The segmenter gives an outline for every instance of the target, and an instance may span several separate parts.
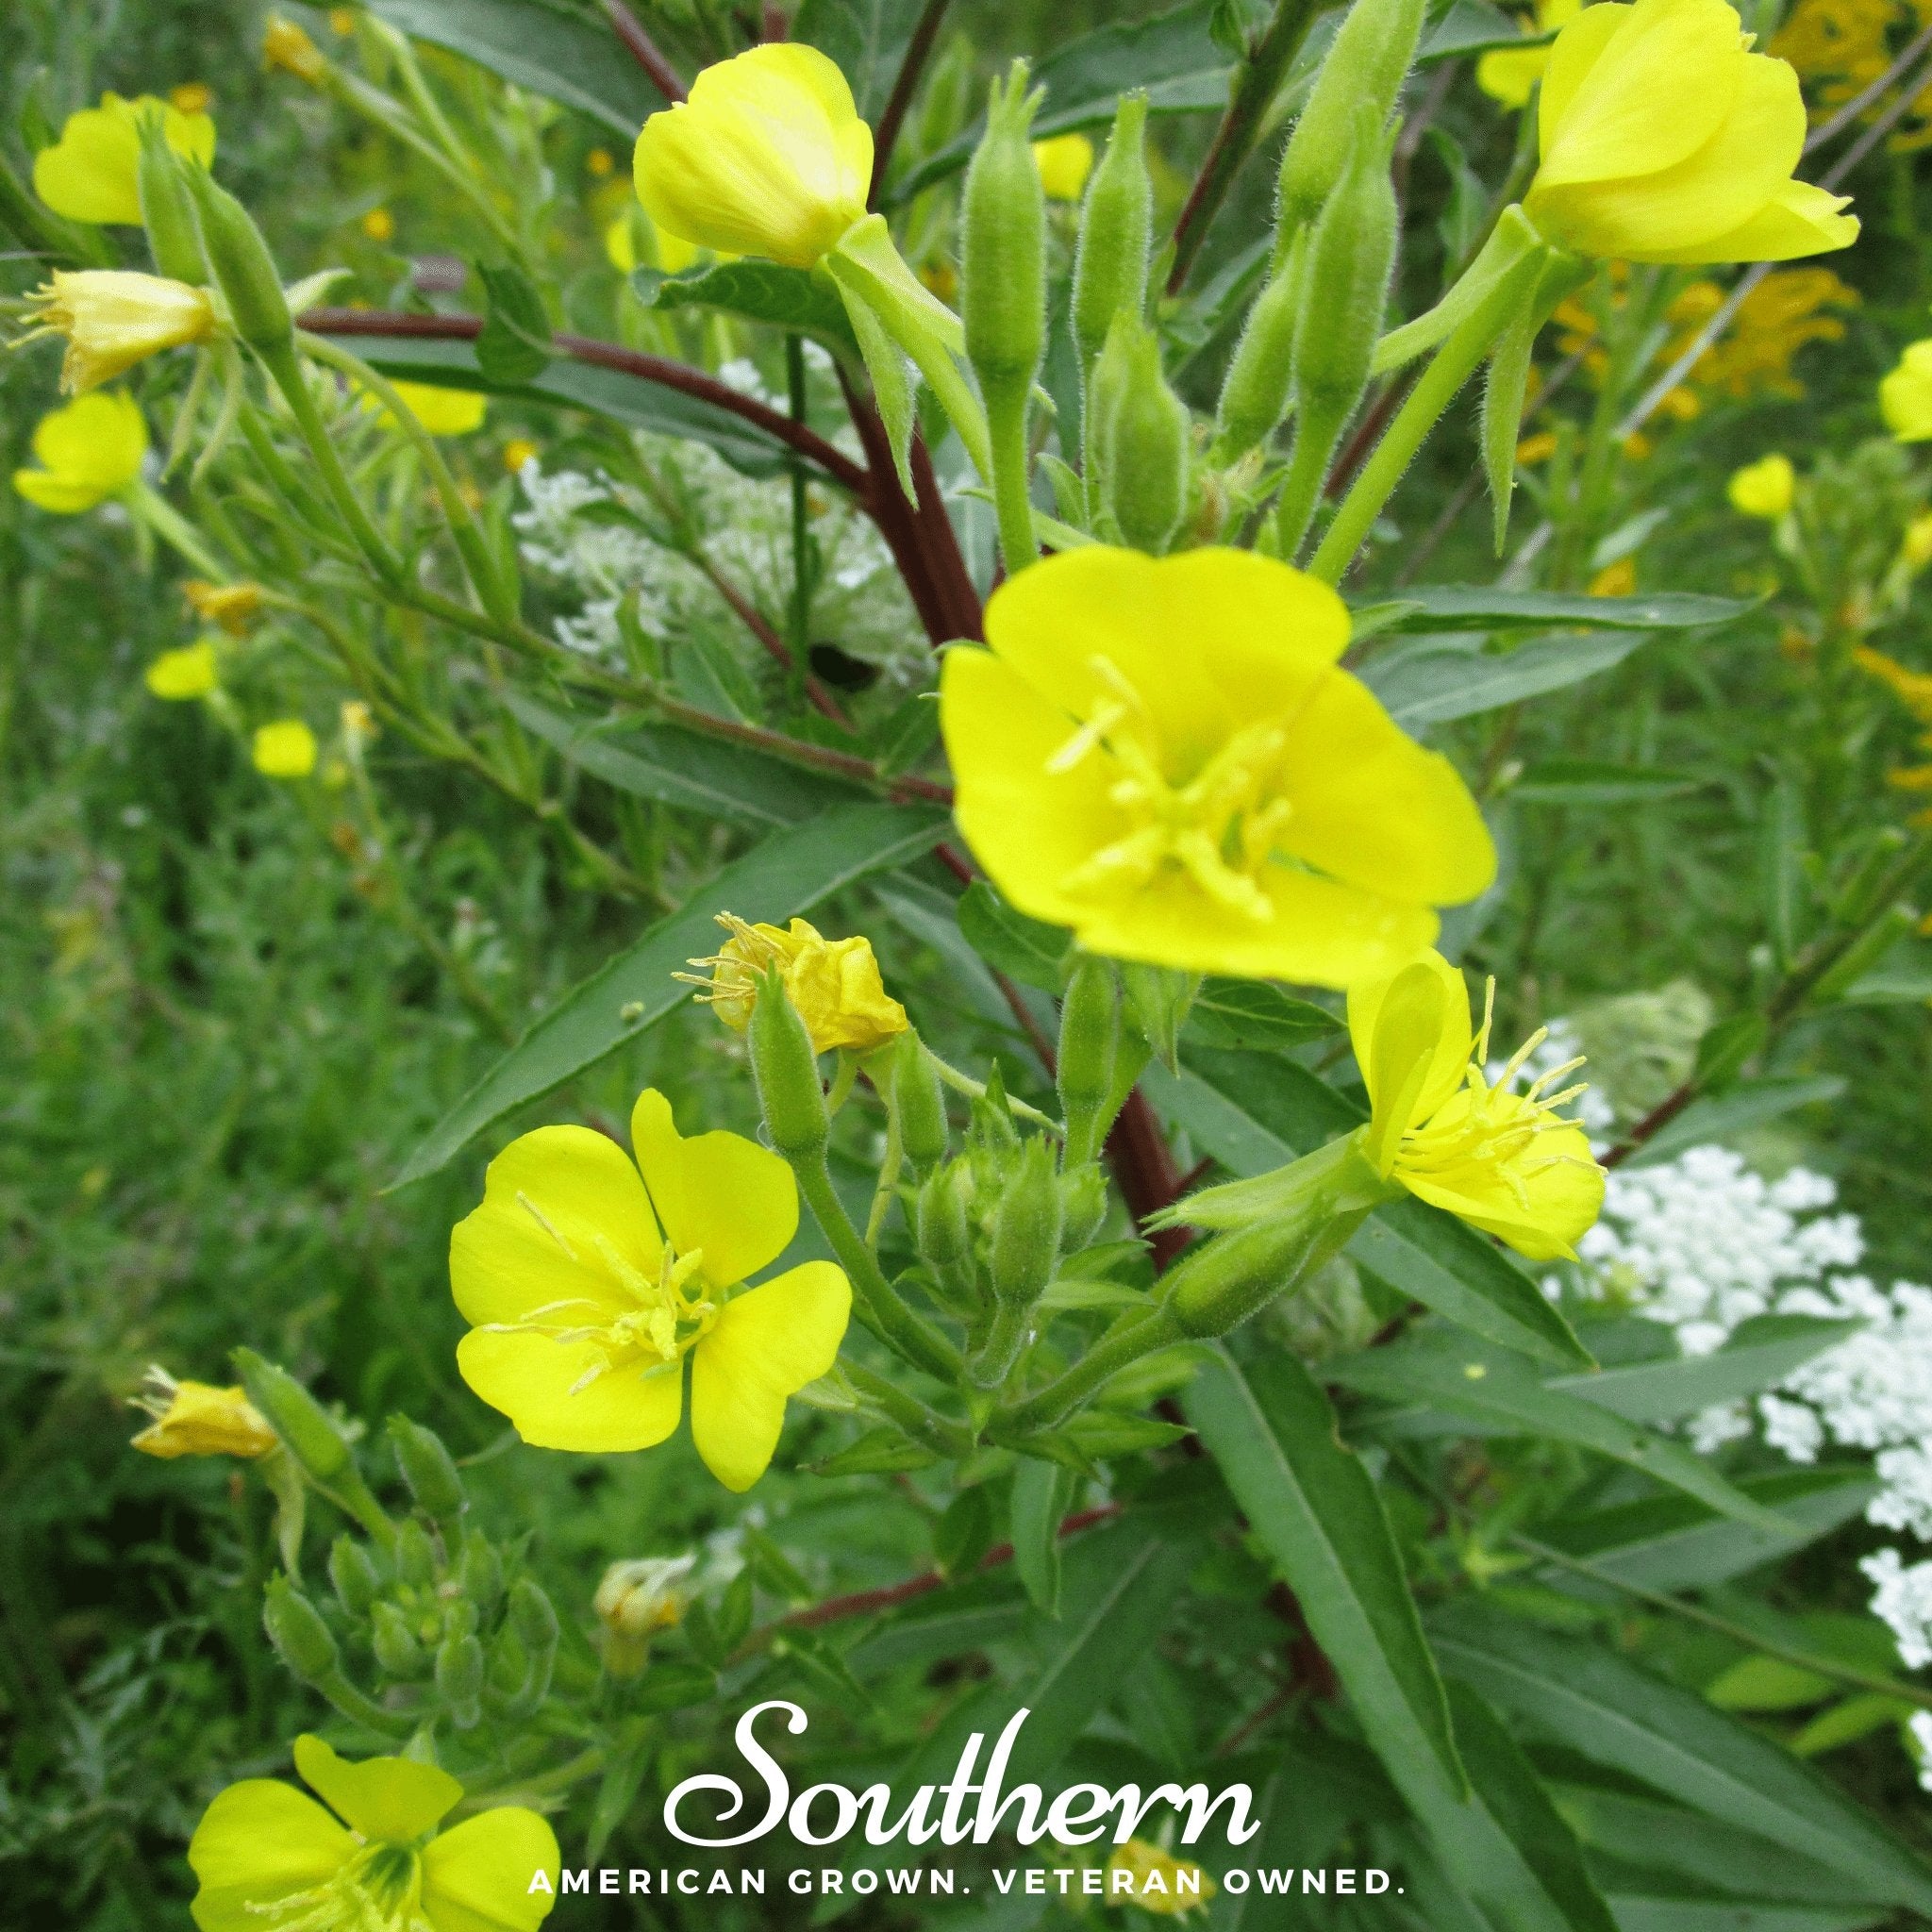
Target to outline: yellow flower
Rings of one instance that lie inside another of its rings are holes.
[[[1495,48],[1482,54],[1477,62],[1475,79],[1480,90],[1507,108],[1523,108],[1547,67],[1551,51],[1548,44],[1524,48]],[[1582,0],[1539,0],[1535,15],[1535,31],[1543,35],[1568,23],[1581,8]]]
[[[1776,260],[1848,247],[1859,232],[1857,219],[1840,212],[1849,200],[1790,178],[1802,154],[1807,120],[1796,75],[1786,62],[1750,52],[1738,12],[1723,0],[1638,0],[1588,7],[1562,29],[1551,50],[1538,110],[1541,163],[1523,206],[1545,240],[1582,256],[1669,263]]]
[[[586,169],[594,178],[603,179],[611,175],[615,166],[614,158],[608,150],[600,146],[589,151],[585,158]]]
[[[957,818],[965,839],[1000,891],[1024,913],[1073,927],[1091,952],[1194,970],[1341,986],[1396,967],[1432,941],[1439,924],[1431,907],[1474,899],[1494,877],[1494,850],[1474,802],[1451,764],[1405,737],[1366,687],[1336,664],[1349,640],[1348,614],[1335,591],[1285,564],[1243,552],[1208,547],[1160,559],[1097,544],[1058,554],[1006,582],[987,606],[988,650],[957,645],[944,658],[941,720],[957,784]]]
[[[1588,586],[1588,594],[1594,597],[1626,597],[1634,593],[1637,586],[1637,575],[1634,558],[1626,556],[1606,566],[1592,576]]]
[[[1488,988],[1482,1029],[1473,1033],[1468,994],[1459,970],[1429,951],[1389,979],[1350,989],[1347,1025],[1373,1108],[1362,1152],[1386,1180],[1497,1237],[1531,1261],[1574,1257],[1574,1242],[1594,1223],[1601,1208],[1605,1178],[1581,1127],[1554,1111],[1583,1089],[1550,1094],[1544,1091],[1582,1063],[1575,1059],[1542,1075],[1523,1092],[1511,1091],[1517,1075],[1547,1034],[1535,1032],[1491,1083],[1486,1073],[1494,982]]]
[[[158,699],[183,702],[209,695],[219,685],[218,658],[212,641],[203,640],[195,643],[164,652],[150,662],[143,675],[147,691]]]
[[[349,1926],[363,1932],[534,1932],[555,1903],[560,1859],[554,1831],[540,1814],[517,1806],[488,1809],[441,1833],[437,1826],[464,1794],[458,1780],[433,1765],[396,1756],[347,1761],[319,1738],[303,1735],[292,1747],[296,1771],[328,1808],[278,1779],[248,1779],[222,1790],[202,1817],[187,1852],[200,1887],[190,1909],[200,1932],[302,1932]],[[537,1871],[547,1874],[548,1889],[531,1889]]]
[[[1932,511],[1925,511],[1914,516],[1907,527],[1902,542],[1901,554],[1909,568],[1920,571],[1932,561]]]
[[[681,1623],[688,1600],[688,1580],[696,1561],[691,1555],[676,1558],[630,1559],[608,1566],[593,1597],[593,1608],[601,1623],[600,1647],[607,1671],[615,1677],[634,1677],[644,1668],[652,1637]]]
[[[469,434],[481,427],[487,416],[488,396],[481,392],[429,384],[392,380],[391,387],[418,424],[432,436],[454,436]],[[387,408],[374,396],[365,398],[364,407],[380,412],[384,426],[398,427]]]
[[[358,752],[379,735],[371,707],[363,700],[346,700],[340,706],[339,722],[345,745],[353,752]]]
[[[1051,199],[1072,202],[1079,199],[1094,161],[1092,143],[1086,135],[1074,132],[1032,142],[1032,151],[1045,195]]]
[[[1733,473],[1726,487],[1730,506],[1745,516],[1775,522],[1790,509],[1795,493],[1795,474],[1791,463],[1782,453],[1773,453]]]
[[[377,243],[385,243],[391,240],[396,229],[393,216],[384,208],[374,208],[365,212],[359,222],[360,230],[367,239]]]
[[[320,81],[327,70],[327,59],[301,26],[277,14],[271,14],[264,29],[262,53],[264,67],[286,71],[310,84]]]
[[[1134,1883],[1130,1900],[1142,1910],[1156,1916],[1185,1916],[1202,1907],[1220,1889],[1197,1863],[1176,1859],[1151,1842],[1132,1837],[1111,1853],[1108,1864],[1109,1899],[1124,1895],[1113,1890],[1112,1874],[1129,1874]]]
[[[1517,445],[1514,460],[1519,466],[1529,467],[1545,460],[1556,453],[1557,438],[1553,432],[1540,432],[1524,439]]]
[[[865,216],[874,150],[871,130],[859,117],[844,76],[827,57],[799,43],[765,43],[699,73],[686,100],[647,119],[634,147],[634,178],[638,198],[660,231],[717,252],[756,255],[792,266],[811,267]]]
[[[253,734],[252,758],[257,772],[269,777],[289,780],[304,779],[313,773],[318,759],[318,742],[308,725],[300,720],[281,720],[263,724]]]
[[[252,582],[220,585],[197,578],[185,581],[181,587],[184,599],[192,611],[204,620],[216,625],[230,636],[241,637],[247,634],[262,604],[263,592],[260,586]]]
[[[791,1001],[805,1021],[816,1054],[841,1048],[868,1054],[908,1029],[905,1008],[886,994],[871,943],[863,935],[829,941],[804,919],[793,918],[788,932],[771,924],[753,925],[730,913],[720,913],[716,922],[731,935],[718,955],[689,962],[712,969],[709,979],[680,974],[677,978],[708,989],[701,997],[734,1030],[745,1031],[752,1015],[758,977],[774,964],[779,966]]]
[[[169,92],[169,104],[183,116],[204,115],[212,104],[213,96],[211,89],[205,83],[196,81],[178,84]]]
[[[537,443],[526,438],[511,438],[504,446],[501,456],[504,468],[512,475],[518,475],[541,454]]]
[[[219,324],[208,291],[178,281],[140,273],[113,270],[87,270],[78,272],[54,271],[51,282],[31,293],[33,329],[24,341],[49,334],[62,335],[67,341],[59,383],[64,393],[78,394],[96,388],[149,357],[174,347],[206,342],[215,335]]]
[[[239,1387],[221,1388],[192,1381],[177,1381],[157,1366],[148,1371],[143,1394],[133,1404],[152,1418],[150,1425],[131,1440],[133,1448],[164,1460],[186,1456],[224,1455],[245,1458],[259,1457],[277,1446],[277,1436]]]
[[[635,1164],[606,1136],[576,1126],[548,1126],[516,1140],[489,1166],[483,1203],[453,1231],[450,1272],[458,1307],[474,1326],[458,1346],[458,1372],[478,1397],[508,1415],[528,1444],[588,1453],[638,1451],[667,1440],[681,1419],[684,1357],[691,1357],[691,1434],[701,1458],[726,1488],[743,1492],[764,1473],[777,1445],[787,1398],[832,1368],[849,1319],[851,1293],[844,1273],[826,1261],[808,1261],[750,1290],[740,1285],[784,1251],[797,1227],[797,1190],[789,1166],[773,1152],[728,1131],[681,1138],[663,1094],[646,1090],[631,1117]]]
[[[148,94],[130,101],[108,92],[97,108],[81,109],[68,117],[58,142],[35,156],[33,188],[42,202],[59,215],[87,224],[138,225],[142,219],[138,187],[140,115],[146,110],[160,113],[167,144],[176,153],[206,167],[213,161],[216,135],[213,122],[206,113],[187,113]]]
[[[32,448],[41,467],[16,470],[12,480],[17,493],[42,508],[59,514],[79,514],[127,490],[138,479],[148,443],[144,421],[131,397],[119,393],[89,393],[44,416],[33,434]]]
[[[1932,338],[1907,344],[1897,366],[1882,379],[1879,390],[1880,409],[1886,425],[1897,441],[1906,442],[1932,440]]]
[[[638,227],[641,223],[645,231],[651,265],[667,275],[679,275],[698,261],[708,252],[656,226],[635,204],[621,210],[604,228],[604,246],[607,258],[619,274],[628,275],[640,265]]]

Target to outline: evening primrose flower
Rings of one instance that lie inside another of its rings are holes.
[[[151,660],[142,676],[146,688],[154,697],[170,701],[188,701],[210,695],[219,686],[219,666],[214,642],[204,639],[192,644],[166,651]]]
[[[1113,1874],[1124,1874],[1132,1878],[1131,1902],[1152,1915],[1182,1917],[1203,1908],[1220,1889],[1197,1863],[1177,1859],[1153,1843],[1132,1837],[1111,1853],[1108,1862],[1109,1897],[1117,1895],[1112,1891]]]
[[[1074,132],[1034,141],[1030,146],[1041,178],[1042,191],[1049,199],[1070,202],[1078,201],[1094,162],[1092,142],[1084,134]]]
[[[685,1357],[691,1357],[691,1434],[700,1457],[725,1487],[741,1493],[763,1474],[778,1443],[787,1398],[832,1368],[850,1316],[851,1291],[845,1274],[828,1262],[810,1260],[752,1289],[741,1285],[782,1253],[797,1228],[797,1187],[787,1162],[767,1148],[728,1131],[680,1137],[665,1096],[649,1089],[632,1112],[634,1163],[606,1136],[576,1126],[542,1127],[513,1141],[488,1168],[484,1200],[452,1233],[450,1275],[458,1307],[474,1326],[458,1346],[458,1372],[479,1398],[508,1416],[525,1443],[589,1454],[647,1449],[675,1432],[682,1410]]]
[[[1932,440],[1932,338],[1907,344],[1898,364],[1882,379],[1879,389],[1880,410],[1886,425],[1897,441],[1906,442]]]
[[[813,48],[793,42],[764,43],[699,73],[686,100],[651,116],[643,125],[634,150],[634,180],[639,200],[661,232],[719,252],[758,256],[795,267],[812,267],[865,215],[874,155],[872,131],[858,114],[848,84],[835,63]]]
[[[263,724],[255,731],[252,741],[252,760],[258,774],[282,780],[300,780],[312,774],[318,759],[318,744],[311,728],[302,720],[279,720]]]
[[[1211,547],[1162,558],[1096,544],[1060,553],[1007,580],[986,608],[987,650],[957,645],[945,656],[941,721],[957,784],[956,817],[968,844],[1004,895],[1028,915],[1073,927],[1089,952],[1192,970],[1343,986],[1394,970],[1435,937],[1437,906],[1474,899],[1493,878],[1496,856],[1477,808],[1451,764],[1404,736],[1370,691],[1336,664],[1349,639],[1348,612],[1332,590],[1278,560]]]
[[[908,1023],[903,1005],[886,994],[871,942],[861,935],[829,941],[804,919],[793,918],[788,929],[748,923],[727,912],[715,919],[730,935],[719,954],[688,962],[711,969],[708,979],[681,974],[675,977],[707,990],[699,996],[734,1030],[743,1032],[749,1025],[761,976],[772,965],[779,968],[788,994],[806,1024],[815,1054],[841,1048],[863,1054],[875,1050],[907,1029]]]
[[[36,155],[32,180],[37,196],[58,215],[91,225],[139,225],[142,219],[138,188],[141,116],[148,111],[160,115],[166,144],[180,156],[206,168],[212,163],[216,140],[214,122],[205,113],[187,113],[149,94],[131,101],[107,92],[98,108],[81,109],[69,116],[56,143]]]
[[[44,416],[33,434],[31,448],[40,467],[15,470],[12,480],[16,492],[41,508],[58,514],[78,514],[125,491],[138,481],[149,441],[139,407],[125,393],[91,392]]]
[[[1388,978],[1350,989],[1347,1014],[1351,1041],[1370,1096],[1372,1118],[1361,1143],[1364,1156],[1385,1180],[1496,1237],[1528,1259],[1575,1258],[1574,1242],[1598,1218],[1606,1181],[1582,1127],[1555,1111],[1584,1090],[1546,1092],[1583,1062],[1574,1059],[1541,1075],[1521,1093],[1513,1090],[1519,1072],[1548,1034],[1536,1031],[1492,1081],[1486,1072],[1494,990],[1490,983],[1481,1029],[1473,1031],[1468,993],[1459,970],[1430,951]]]
[[[1480,55],[1474,71],[1478,89],[1503,106],[1514,110],[1524,107],[1548,65],[1552,48],[1547,44],[1520,48],[1493,48]],[[1540,0],[1535,12],[1535,32],[1545,35],[1570,22],[1581,9],[1581,0]]]
[[[165,277],[120,270],[54,271],[51,281],[29,295],[31,329],[22,341],[55,333],[67,339],[59,383],[64,393],[78,394],[97,388],[150,356],[175,347],[207,342],[218,333],[218,318],[208,291]]]
[[[1744,516],[1774,522],[1790,511],[1795,495],[1795,473],[1790,459],[1780,453],[1773,453],[1733,473],[1726,487],[1730,506]]]
[[[158,1366],[148,1369],[142,1394],[132,1404],[151,1418],[150,1425],[131,1440],[131,1447],[164,1460],[186,1456],[225,1455],[244,1458],[259,1457],[276,1447],[278,1437],[239,1387],[222,1388],[192,1381],[177,1381]]]
[[[1541,162],[1523,208],[1545,241],[1577,255],[1643,262],[1684,263],[1778,260],[1847,247],[1859,232],[1857,220],[1840,212],[1849,200],[1790,178],[1801,157],[1807,123],[1797,76],[1785,61],[1751,52],[1739,15],[1724,0],[1640,0],[1587,7],[1564,26],[1551,49],[1539,106]]]
[[[277,1779],[247,1779],[220,1792],[199,1822],[187,1855],[200,1886],[190,1910],[200,1932],[318,1932],[339,1927],[369,1932],[534,1932],[555,1903],[560,1857],[554,1831],[540,1814],[520,1807],[491,1807],[441,1833],[436,1829],[464,1793],[460,1782],[434,1765],[395,1756],[348,1761],[319,1738],[303,1735],[292,1747],[296,1771],[328,1807]],[[548,1884],[532,1886],[541,1870]]]

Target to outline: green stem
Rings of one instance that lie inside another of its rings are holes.
[[[525,1798],[549,1796],[559,1792],[604,1769],[608,1754],[602,1746],[594,1746],[551,1770],[510,1781],[497,1788],[468,1791],[451,1815],[458,1820]]]
[[[969,1431],[906,1393],[890,1381],[857,1364],[845,1363],[844,1372],[853,1388],[886,1414],[914,1440],[948,1457],[959,1457],[969,1453],[974,1443]]]
[[[144,481],[138,480],[129,487],[123,499],[130,512],[193,566],[218,584],[229,575],[198,533],[165,498]]]
[[[985,1083],[974,1079],[943,1060],[928,1047],[927,1054],[942,1084],[973,1099],[984,1098],[988,1091]],[[1064,1135],[1065,1129],[1061,1123],[1008,1092],[1006,1102],[1013,1114],[1030,1122],[1054,1135]]]
[[[1189,1339],[1176,1318],[1164,1302],[1150,1307],[1130,1324],[1102,1339],[1086,1356],[1051,1385],[1014,1407],[997,1413],[989,1424],[988,1434],[1005,1442],[1054,1426],[1082,1405],[1117,1373],[1147,1355]]]
[[[341,1715],[381,1736],[401,1738],[408,1736],[418,1727],[415,1716],[386,1709],[366,1695],[338,1670],[314,1683],[314,1687]]]
[[[875,1252],[880,1234],[894,1193],[903,1163],[903,1137],[896,1084],[889,1078],[882,1082],[887,1116],[887,1136],[878,1181],[869,1213],[865,1234],[866,1247]]]
[[[1027,425],[1030,382],[1002,383],[986,396],[990,454],[992,467],[991,485],[1006,573],[1009,578],[1038,559],[1039,553],[1030,501]]]
[[[1338,421],[1331,431],[1305,406],[1296,424],[1293,447],[1276,509],[1275,553],[1284,562],[1292,563],[1301,547],[1324,491],[1330,458],[1341,426]]]

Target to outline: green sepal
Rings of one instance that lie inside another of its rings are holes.
[[[916,422],[916,379],[908,360],[861,297],[841,281],[837,284],[870,378],[879,414],[887,435],[900,486],[909,500],[916,499],[916,487],[909,465],[910,441]]]
[[[1371,362],[1371,375],[1383,375],[1402,366],[1444,341],[1474,312],[1493,289],[1533,249],[1546,246],[1520,207],[1513,204],[1506,209],[1474,262],[1436,306],[1423,315],[1381,337]]]
[[[1546,249],[1540,274],[1493,352],[1481,414],[1481,443],[1492,505],[1495,553],[1501,556],[1507,535],[1514,479],[1515,458],[1534,343],[1541,328],[1563,298],[1590,278],[1595,265],[1556,249]]]

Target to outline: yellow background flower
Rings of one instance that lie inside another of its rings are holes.
[[[216,625],[232,637],[245,636],[261,607],[263,594],[260,585],[249,582],[220,585],[199,578],[187,579],[181,586],[184,600],[192,611],[206,621]]]
[[[766,43],[701,72],[687,101],[653,115],[642,126],[634,152],[634,180],[639,200],[661,232],[719,252],[754,255],[801,268],[814,265],[865,213],[873,159],[873,138],[838,67],[816,49],[794,43]]]
[[[1879,389],[1880,410],[1886,425],[1896,440],[1905,442],[1932,439],[1932,338],[1907,344],[1898,364],[1882,379]]]
[[[12,478],[17,493],[40,508],[60,514],[78,514],[128,489],[138,478],[148,445],[146,427],[138,406],[125,393],[91,392],[44,416],[35,430],[31,446],[40,467],[16,470]]]
[[[304,1735],[292,1749],[297,1772],[329,1808],[279,1780],[251,1779],[228,1787],[213,1800],[196,1828],[187,1855],[200,1885],[191,1909],[199,1932],[260,1932],[279,1924],[428,1927],[430,1932],[534,1932],[555,1903],[560,1856],[553,1829],[540,1814],[518,1806],[490,1808],[440,1834],[435,1829],[464,1793],[458,1780],[433,1765],[395,1757],[348,1761],[320,1739]],[[546,1873],[550,1890],[530,1891],[532,1874]]]
[[[1034,141],[1031,148],[1046,197],[1070,202],[1078,201],[1093,164],[1094,155],[1091,141],[1084,134],[1074,132]]]
[[[267,723],[257,729],[252,740],[252,759],[257,770],[265,776],[290,780],[305,778],[314,772],[318,755],[317,741],[308,724],[299,720],[283,720]]]
[[[458,1367],[473,1391],[510,1418],[525,1441],[537,1446],[592,1453],[641,1450],[669,1439],[681,1418],[684,1356],[691,1356],[691,1434],[700,1457],[728,1489],[745,1491],[765,1472],[779,1439],[787,1398],[832,1368],[850,1315],[850,1286],[840,1268],[808,1261],[748,1291],[739,1285],[779,1257],[797,1228],[797,1189],[788,1165],[770,1150],[728,1131],[680,1137],[664,1095],[649,1089],[640,1097],[631,1119],[635,1164],[607,1137],[577,1126],[548,1126],[516,1140],[490,1166],[483,1203],[452,1233],[451,1279],[458,1307],[474,1326],[458,1346]]]
[[[1795,474],[1790,459],[1779,453],[1773,453],[1733,473],[1726,487],[1729,503],[1742,515],[1774,522],[1790,508],[1795,493]]]
[[[1135,1885],[1130,1899],[1141,1910],[1158,1916],[1184,1917],[1203,1908],[1220,1889],[1197,1863],[1178,1859],[1145,1840],[1131,1838],[1110,1854],[1107,1865],[1111,1886],[1111,1874],[1129,1874]]]
[[[1739,14],[1723,0],[1640,0],[1588,7],[1565,26],[1552,48],[1538,108],[1541,162],[1523,206],[1537,228],[1552,242],[1583,256],[1673,263],[1778,260],[1848,246],[1857,234],[1857,221],[1840,212],[1847,200],[1790,178],[1802,154],[1807,119],[1796,75],[1786,62],[1748,52]]]
[[[59,380],[62,390],[71,394],[91,391],[151,356],[171,348],[206,342],[217,332],[216,313],[207,291],[170,278],[120,270],[87,270],[78,272],[55,271],[49,283],[32,293],[34,335],[59,334],[68,340]]]
[[[1493,48],[1480,55],[1474,73],[1479,89],[1512,110],[1524,106],[1548,65],[1551,49],[1547,44],[1523,48]],[[1547,33],[1563,25],[1580,10],[1581,0],[1539,0],[1535,14],[1535,32]]]
[[[473,433],[486,421],[489,398],[485,393],[436,385],[392,380],[391,387],[418,424],[432,436],[454,436]],[[365,397],[365,407],[379,412],[385,426],[396,426],[388,409],[374,396]]]
[[[215,690],[220,682],[216,650],[211,641],[204,639],[192,644],[163,652],[149,663],[144,674],[144,685],[151,694],[163,700],[183,701],[204,697]]]
[[[862,935],[829,941],[804,919],[793,918],[788,931],[770,924],[751,924],[725,912],[716,922],[731,934],[717,957],[690,962],[713,968],[711,979],[695,982],[710,989],[705,997],[724,1022],[741,1032],[750,1024],[758,976],[774,963],[779,966],[789,997],[808,1027],[815,1054],[841,1048],[860,1053],[874,1051],[907,1029],[908,1023],[903,1005],[886,994],[871,942]]]
[[[1231,549],[1201,549],[1163,559],[1098,545],[1056,555],[1007,582],[987,606],[988,650],[955,646],[943,663],[941,718],[963,836],[998,888],[1024,913],[1073,927],[1091,952],[1191,969],[1341,986],[1393,968],[1435,937],[1435,906],[1474,899],[1494,876],[1494,850],[1474,801],[1451,764],[1405,737],[1365,685],[1336,666],[1349,636],[1347,612],[1333,591],[1282,563]]]
[[[205,113],[185,114],[173,106],[145,93],[132,102],[108,92],[97,108],[83,108],[68,117],[58,142],[36,155],[33,170],[34,190],[43,203],[62,216],[88,224],[138,225],[142,219],[138,185],[140,144],[138,116],[146,109],[161,114],[166,143],[177,154],[206,165],[212,163],[217,137],[213,121]]]
[[[130,1440],[133,1448],[164,1460],[186,1456],[225,1455],[244,1458],[257,1458],[276,1447],[278,1437],[239,1387],[217,1387],[190,1380],[177,1382],[161,1370],[149,1371],[146,1391],[137,1405],[152,1417],[151,1424]]]

